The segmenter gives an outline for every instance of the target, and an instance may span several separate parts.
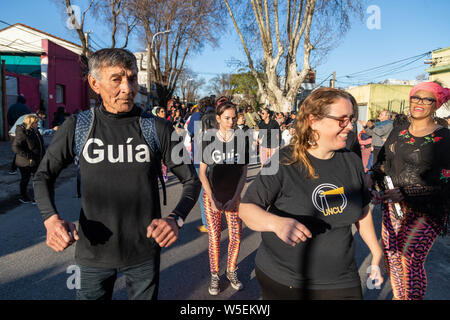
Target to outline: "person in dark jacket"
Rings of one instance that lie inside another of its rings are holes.
[[[22,94],[18,96],[17,101],[16,103],[10,106],[7,112],[7,118],[8,124],[10,128],[13,127],[17,120],[22,116],[31,113],[30,109],[26,105],[26,98]],[[10,174],[16,174],[17,172],[17,168],[15,164],[15,155],[11,163],[11,167],[9,173]],[[11,142],[12,145],[14,141],[14,134],[9,135]]]
[[[18,200],[23,203],[27,203],[34,202],[34,198],[32,201],[27,193],[27,188],[31,175],[35,173],[44,154],[44,146],[43,139],[38,130],[38,125],[39,119],[37,116],[30,114],[25,117],[23,123],[17,126],[14,141],[12,145],[12,148],[16,155],[15,162],[21,173],[20,190],[21,196]]]
[[[23,115],[28,114],[32,113],[31,112],[29,108],[25,103],[26,103],[26,99],[23,95],[19,95],[16,103],[10,106],[7,113],[7,118],[8,124],[11,128],[14,125],[18,118],[19,118]]]

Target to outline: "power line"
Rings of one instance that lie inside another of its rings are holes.
[[[427,55],[429,55],[431,51],[404,59],[403,59],[380,66],[349,74],[345,76],[338,77],[337,81],[341,83],[354,84],[364,82],[368,82],[394,74],[396,74],[412,70],[421,67],[423,68],[423,64],[410,68],[404,69],[413,64]],[[349,80],[353,79],[356,81],[344,81],[348,79]],[[386,67],[391,67],[387,70]]]
[[[348,77],[346,78],[353,77],[358,74],[365,73],[369,71],[371,71],[383,68],[401,62],[416,58],[419,59],[427,55],[431,54],[431,51],[428,51],[428,52],[418,55],[403,59],[396,61],[383,65],[360,71],[345,75],[342,77]]]
[[[7,45],[11,47],[12,44],[15,44],[19,46],[28,46],[33,47],[37,49],[39,49],[39,51],[43,51],[41,47],[34,45],[30,42],[23,42],[19,43],[15,41],[20,40],[22,39],[16,39],[13,41],[10,40],[12,39],[1,38],[0,36],[0,40],[6,41],[10,43]]]

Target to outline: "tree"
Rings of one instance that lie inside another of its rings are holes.
[[[209,80],[209,90],[210,92],[218,97],[223,96],[230,96],[232,93],[232,88],[231,81],[230,83],[231,78],[229,74],[221,74],[214,77]]]
[[[175,91],[178,80],[188,56],[192,51],[199,52],[205,44],[217,45],[217,31],[223,27],[221,22],[220,0],[199,0],[195,1],[175,0],[130,0],[130,12],[137,20],[145,42],[147,53],[147,66],[148,74],[152,74],[157,90],[160,105],[164,107]],[[160,33],[170,29],[170,33]]]
[[[179,84],[178,88],[183,99],[183,101],[192,102],[198,100],[198,90],[205,84],[205,80],[202,78],[198,79],[198,75],[186,67],[180,75],[179,80]]]
[[[72,26],[75,31],[76,32],[81,43],[82,51],[81,55],[85,63],[92,53],[89,42],[88,32],[85,32],[85,26],[87,14],[90,13],[92,18],[105,22],[109,27],[111,34],[111,48],[116,48],[116,37],[120,35],[125,38],[122,48],[126,48],[127,47],[130,35],[136,26],[136,19],[129,14],[129,0],[89,0],[86,8],[78,18],[74,9],[75,6],[80,7],[81,1],[77,1],[75,5],[74,5],[72,0],[54,0],[56,3],[64,8],[65,12],[69,18]]]
[[[77,17],[73,8],[72,0],[62,0],[65,2],[61,3],[65,6],[65,11],[69,18],[73,27],[77,34],[81,43],[82,49],[81,56],[87,58],[92,54],[91,50],[89,49],[88,38],[84,31],[85,21],[86,15],[92,7],[94,3],[94,0],[90,0],[88,7],[84,10],[81,16],[81,20],[78,22]],[[61,0],[57,0],[58,4]]]
[[[129,0],[103,0],[96,3],[93,13],[95,17],[99,18],[104,21],[108,24],[111,30],[111,48],[116,48],[116,37],[122,34],[125,38],[122,48],[126,48],[128,45],[130,35],[135,28],[137,24],[137,20],[134,16],[130,15],[130,9],[131,9]]]
[[[279,6],[278,0],[252,0],[248,1],[232,0],[223,0],[242,44],[248,63],[248,67],[256,80],[258,87],[258,91],[263,100],[268,100],[273,110],[285,112],[291,110],[296,96],[302,83],[312,68],[310,59],[315,58],[318,62],[330,49],[334,47],[342,36],[349,28],[351,15],[357,13],[362,17],[362,6],[361,1],[344,0],[286,0],[284,4]],[[257,72],[257,60],[262,60],[263,72]],[[298,63],[301,58],[302,64]],[[311,56],[314,50],[315,55]]]
[[[231,73],[230,82],[232,88],[231,93],[234,94],[241,94],[246,101],[251,103],[256,108],[260,103],[260,95],[258,91],[258,84],[256,79],[253,75],[251,71],[246,71],[248,72],[243,72],[232,74]]]

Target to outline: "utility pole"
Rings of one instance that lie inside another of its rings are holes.
[[[335,84],[336,72],[333,72],[332,85],[332,86],[330,87],[335,88]]]

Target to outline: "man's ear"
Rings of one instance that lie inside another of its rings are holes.
[[[88,77],[88,81],[92,89],[95,93],[100,94],[99,82],[96,78],[89,74]]]

